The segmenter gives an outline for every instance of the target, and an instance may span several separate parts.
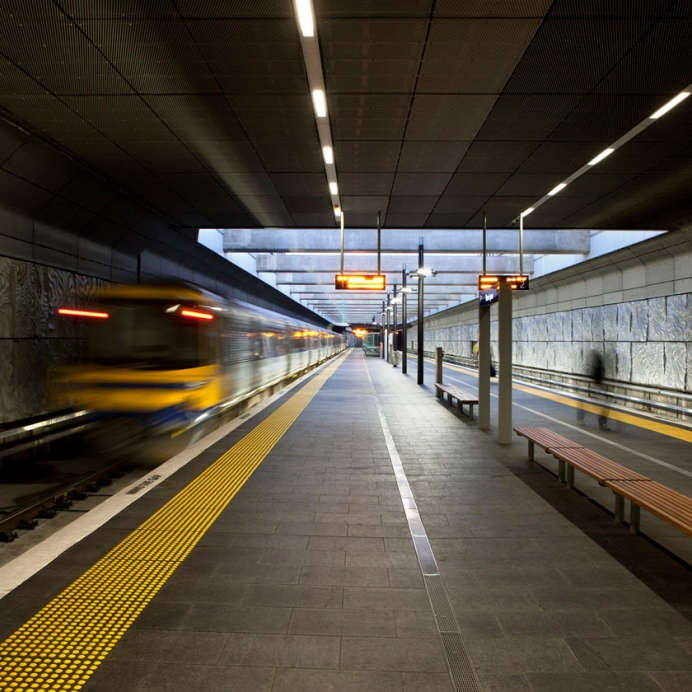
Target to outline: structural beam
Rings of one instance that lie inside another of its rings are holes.
[[[330,255],[257,255],[257,272],[321,273],[336,274],[340,271],[339,254]],[[476,257],[458,256],[434,256],[434,265],[437,273],[466,274],[481,274],[482,262],[480,255]],[[375,273],[377,269],[377,255],[350,255],[345,257],[345,272]],[[516,273],[518,269],[518,258],[513,256],[488,257],[486,270],[490,273]],[[402,256],[382,256],[382,271],[397,276],[394,281],[398,280],[403,262]],[[526,256],[523,269],[528,273],[533,273],[532,259]]]
[[[224,234],[224,250],[230,252],[269,253],[304,252],[335,252],[340,246],[340,232],[336,229],[225,229]],[[590,249],[590,230],[559,229],[539,230],[532,229],[524,232],[524,252],[539,254],[587,254]],[[424,235],[427,254],[443,253],[480,253],[483,247],[482,230],[432,230],[426,229]],[[388,229],[382,235],[382,253],[394,252],[416,254],[420,236],[420,230]],[[517,253],[519,249],[516,229],[487,230],[487,252]],[[345,235],[345,251],[377,252],[377,238],[372,229],[349,229]]]

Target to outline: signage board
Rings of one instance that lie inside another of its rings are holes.
[[[499,290],[500,284],[505,283],[510,284],[513,290],[529,290],[529,275],[479,275],[478,280],[478,284],[479,292],[493,288]]]
[[[381,291],[385,290],[386,280],[385,275],[353,274],[337,274],[335,277],[335,290],[360,290]]]

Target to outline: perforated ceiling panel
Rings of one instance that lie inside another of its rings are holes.
[[[381,0],[314,0],[338,181],[348,225],[374,226],[378,209],[386,226],[473,226],[485,207],[491,226],[506,226],[524,208],[692,81],[692,7],[686,0]],[[7,0],[0,26],[0,107],[6,116],[65,148],[108,180],[126,187],[163,217],[181,225],[193,223],[262,226],[335,225],[293,7],[291,0],[112,0],[104,4],[74,0]],[[687,206],[690,104],[686,104],[628,144],[560,196],[540,207],[529,219],[534,226],[610,225],[625,218],[630,226],[674,225]],[[640,195],[631,205],[637,214],[627,213],[626,194]]]

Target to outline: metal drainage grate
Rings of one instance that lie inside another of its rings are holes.
[[[480,688],[464,646],[460,632],[441,632],[441,637],[452,679],[456,690],[463,692],[480,692]]]

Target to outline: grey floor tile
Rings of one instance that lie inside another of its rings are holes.
[[[381,636],[392,637],[397,635],[396,615],[390,611],[364,610],[323,609],[319,610],[303,609],[294,609],[290,625],[290,633],[301,634],[348,636]]]
[[[250,585],[244,600],[245,605],[277,607],[337,608],[343,607],[343,591],[342,587],[328,586],[292,585]]]
[[[389,585],[387,569],[379,567],[353,567],[312,565],[303,567],[300,576],[300,584],[346,586],[380,586],[384,587]]]
[[[177,664],[179,665],[163,664],[155,667],[154,671],[148,678],[145,689],[149,692],[178,692],[182,690],[189,692],[208,692],[212,690],[222,692],[269,692],[272,688],[274,676],[274,668],[268,668],[232,666],[214,667]]]
[[[687,671],[683,672],[666,672],[656,671],[651,673],[651,677],[658,683],[665,692],[688,692],[692,687],[692,673]]]
[[[341,668],[347,670],[378,670],[401,671],[446,672],[447,666],[439,636],[432,635],[428,637],[406,638],[356,638],[344,637],[342,642],[341,657]]]
[[[229,636],[224,650],[221,654],[221,664],[229,665],[259,666],[337,669],[339,665],[340,643],[339,637],[298,635],[244,634],[234,634]]]
[[[639,636],[604,638],[587,638],[583,640],[590,650],[599,656],[612,669],[622,671],[681,671],[692,672],[692,658],[687,650],[671,637],[655,636],[645,633]]]
[[[448,673],[427,673],[405,672],[402,675],[404,692],[453,692],[453,688],[450,677]]]
[[[134,630],[130,629],[118,642],[109,655],[109,661],[122,660],[130,662],[149,661],[187,663],[199,665],[215,665],[219,663],[221,653],[226,646],[227,634],[212,632],[165,631],[151,630]]]
[[[566,642],[560,638],[516,637],[477,639],[467,640],[466,645],[472,664],[480,675],[507,674],[513,675],[526,672],[583,672],[583,668]]]
[[[526,676],[534,692],[553,692],[557,690],[564,692],[592,692],[596,690],[600,692],[620,692],[624,690],[635,692],[660,692],[661,688],[647,673],[636,673],[590,672],[588,673],[556,674],[546,673],[528,673]]]
[[[277,669],[273,692],[376,692],[402,692],[403,688],[400,674],[396,672],[379,672],[312,670]]]
[[[422,589],[374,588],[344,587],[344,608],[351,609],[394,610],[421,610],[427,612],[431,611],[426,591]]]

